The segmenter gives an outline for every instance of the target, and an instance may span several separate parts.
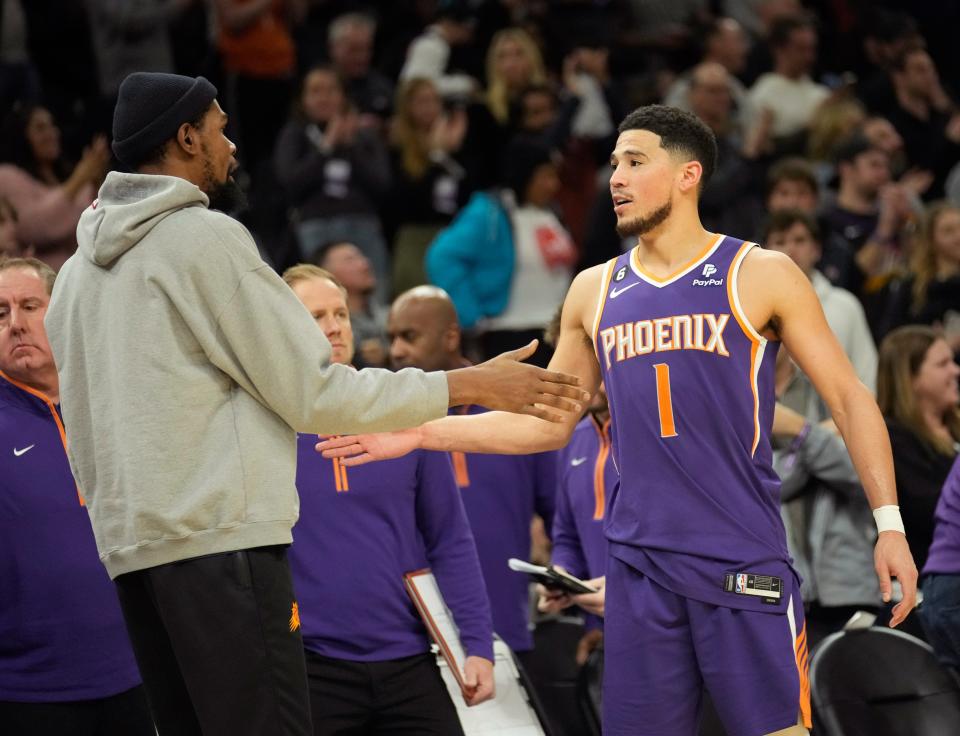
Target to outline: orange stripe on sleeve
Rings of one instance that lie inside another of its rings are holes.
[[[597,427],[600,443],[600,447],[595,464],[594,476],[595,507],[593,520],[600,520],[604,518],[605,508],[605,494],[604,473],[605,467],[610,451],[610,443],[609,434],[610,420],[608,419],[602,427]]]
[[[451,459],[454,467],[455,481],[458,487],[463,488],[470,486],[470,481],[467,460],[465,453],[458,451],[450,452]]]
[[[333,458],[333,470],[335,482],[335,490],[339,493],[348,491],[349,487],[347,473],[347,468],[343,464],[341,458]]]

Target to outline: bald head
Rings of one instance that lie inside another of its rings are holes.
[[[729,84],[729,74],[725,68],[720,64],[716,62],[703,62],[694,67],[691,73],[691,85],[698,86],[720,85],[725,86]]]
[[[460,331],[455,308],[448,294],[438,287],[423,285],[404,292],[393,303],[388,320],[391,365],[396,369],[407,367],[416,367],[426,371],[454,369],[461,366],[463,361],[460,349]]]
[[[417,308],[426,316],[445,325],[458,324],[458,320],[455,307],[449,295],[442,288],[431,285],[422,285],[413,288],[401,294],[393,303],[391,311],[405,310],[411,307]]]
[[[703,62],[692,69],[689,96],[690,110],[715,130],[726,122],[731,109],[732,100],[729,74],[724,66],[716,62]]]

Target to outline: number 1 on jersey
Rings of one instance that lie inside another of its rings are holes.
[[[665,363],[654,364],[656,379],[657,397],[661,437],[666,438],[677,436],[674,420],[670,382],[669,365]]]

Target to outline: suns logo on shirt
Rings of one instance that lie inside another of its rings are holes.
[[[618,324],[601,330],[599,334],[607,368],[611,368],[612,362],[621,362],[641,355],[678,350],[696,350],[714,353],[723,357],[730,357],[724,341],[724,332],[730,320],[730,314],[685,314],[649,320]]]
[[[295,600],[292,605],[291,615],[289,621],[289,628],[290,632],[294,632],[300,628],[300,620],[298,606],[297,602]]]

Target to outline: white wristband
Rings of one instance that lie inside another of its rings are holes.
[[[897,531],[905,534],[905,531],[899,509],[899,506],[893,505],[884,505],[873,510],[873,514],[878,532],[891,531]]]

